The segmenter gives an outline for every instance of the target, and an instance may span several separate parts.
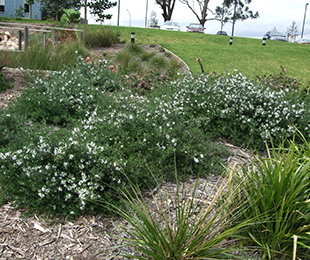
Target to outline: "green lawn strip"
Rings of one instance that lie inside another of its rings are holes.
[[[310,48],[303,48],[304,46],[298,46],[291,50],[286,45],[280,46],[261,46],[253,45],[249,46],[239,45],[210,45],[188,44],[177,45],[175,44],[160,44],[164,47],[173,52],[186,62],[190,68],[192,72],[197,73],[201,71],[199,65],[196,60],[197,56],[201,58],[205,71],[210,72],[215,72],[220,73],[233,71],[235,69],[251,77],[273,74],[277,74],[281,71],[280,66],[283,66],[286,70],[288,76],[295,77],[305,82],[309,81],[310,63],[308,58],[310,53]]]
[[[251,77],[273,74],[277,74],[281,71],[280,66],[284,67],[288,76],[295,77],[306,84],[309,80],[310,66],[309,55],[310,57],[310,46],[293,43],[273,41],[267,41],[266,46],[262,46],[262,39],[257,39],[238,37],[234,37],[232,46],[228,44],[230,37],[206,34],[199,34],[183,32],[174,32],[161,30],[130,27],[122,27],[110,26],[111,30],[115,30],[120,34],[122,42],[130,43],[131,32],[135,32],[135,42],[138,44],[159,44],[176,54],[188,64],[193,73],[197,73],[201,71],[199,65],[196,61],[197,56],[201,58],[205,70],[209,72],[215,72],[220,73],[232,71],[235,69]]]

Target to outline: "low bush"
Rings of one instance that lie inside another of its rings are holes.
[[[106,211],[95,203],[100,199],[118,204],[111,186],[126,182],[125,173],[132,182],[138,183],[141,188],[155,184],[149,173],[148,167],[156,176],[164,176],[168,180],[174,177],[175,167],[179,173],[186,169],[187,173],[195,175],[200,170],[202,175],[219,174],[223,171],[222,162],[228,155],[222,145],[214,142],[213,138],[226,138],[235,142],[246,144],[252,139],[255,145],[264,142],[270,134],[277,143],[283,137],[292,136],[295,130],[292,124],[297,125],[307,138],[309,130],[307,95],[300,98],[296,90],[275,90],[253,83],[240,74],[215,77],[204,75],[200,77],[191,76],[166,84],[156,85],[147,96],[126,88],[116,67],[111,68],[104,61],[96,65],[88,58],[84,59],[80,57],[76,67],[64,67],[61,71],[52,73],[47,79],[33,78],[33,84],[17,101],[1,112],[0,183],[2,200],[14,201],[16,205],[29,207],[40,212],[49,212],[53,214],[81,214],[87,212]]]
[[[11,63],[11,61],[8,57],[8,52],[2,50],[1,52],[0,50],[0,61],[1,59],[0,68],[0,92],[3,92],[8,89],[12,87],[11,83],[6,79],[4,73],[3,68]]]
[[[32,87],[24,92],[16,102],[10,105],[7,111],[30,119],[30,126],[23,125],[16,128],[8,126],[10,118],[19,121],[8,113],[3,115],[3,123],[8,125],[0,155],[1,159],[1,171],[0,186],[4,187],[1,194],[2,200],[14,201],[15,205],[53,214],[78,214],[107,210],[97,205],[97,199],[118,203],[110,186],[125,182],[124,171],[133,182],[139,183],[141,188],[154,185],[147,167],[170,180],[174,172],[174,157],[178,160],[177,169],[187,168],[189,173],[194,174],[200,169],[206,174],[218,174],[222,172],[221,160],[227,153],[224,148],[208,139],[200,127],[201,123],[190,115],[185,114],[173,105],[173,100],[162,99],[161,96],[165,96],[165,90],[157,96],[148,98],[134,95],[126,89],[118,93],[114,90],[121,90],[119,75],[104,65],[100,68],[93,65],[90,60],[82,61],[74,68],[70,67],[59,72],[52,73],[48,80],[35,79]],[[18,142],[11,141],[18,136],[11,131],[21,131]],[[36,122],[40,123],[41,127],[37,127]],[[45,125],[53,123],[58,126]]]
[[[271,136],[276,144],[280,144],[284,138],[292,137],[295,131],[294,126],[301,130],[307,136],[310,131],[309,119],[309,95],[301,96],[299,90],[289,89],[272,89],[262,84],[255,83],[239,73],[216,76],[208,75],[204,74],[198,77],[188,77],[181,81],[169,86],[176,99],[182,101],[184,108],[188,109],[188,113],[192,114],[201,119],[206,134],[210,135],[214,138],[223,138],[238,145],[248,146],[249,144],[259,149],[264,148],[264,144]]]
[[[168,79],[168,81],[175,80],[181,77],[179,71],[182,65],[178,60],[174,59],[169,59],[160,54],[160,52],[156,54],[156,52],[149,52],[145,50],[140,46],[135,44],[131,44],[122,49],[117,55],[114,62],[118,65],[120,73],[124,75],[136,77],[142,77],[147,79],[144,81],[149,81],[150,78],[155,79],[154,83],[149,82],[148,85],[151,85],[147,89],[153,89],[157,84],[156,76],[161,76],[162,80],[160,82],[164,79]]]
[[[46,81],[36,77],[32,86],[25,91],[16,104],[16,108],[20,113],[24,113],[30,120],[38,122],[44,122],[51,124],[66,125],[74,119],[79,119],[84,117],[86,113],[95,109],[102,96],[101,94],[106,92],[119,90],[123,87],[120,82],[120,76],[109,69],[103,61],[98,68],[88,59],[87,63],[82,57],[78,57],[78,65],[62,68],[64,70],[52,72]]]

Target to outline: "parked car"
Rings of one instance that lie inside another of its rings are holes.
[[[187,27],[187,32],[191,32],[204,33],[204,29],[205,29],[201,24],[193,23],[192,23],[188,26]]]
[[[264,36],[264,38],[271,40],[282,41],[287,41],[287,38],[285,34],[280,32],[274,31],[268,31]]]
[[[310,44],[310,39],[300,39],[296,41],[297,43],[304,44]]]
[[[166,30],[180,31],[180,26],[177,22],[167,21],[161,26],[161,29]]]
[[[220,35],[222,35],[227,36],[228,34],[224,31],[219,31],[215,34]]]

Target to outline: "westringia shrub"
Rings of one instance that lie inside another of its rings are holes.
[[[280,143],[284,138],[291,137],[294,133],[294,126],[304,133],[310,133],[309,109],[309,95],[304,96],[300,96],[298,90],[290,89],[270,89],[264,85],[255,83],[246,78],[241,73],[237,73],[214,77],[207,75],[203,75],[197,78],[193,77],[187,77],[182,81],[174,84],[169,88],[173,88],[172,93],[177,101],[183,103],[188,113],[192,114],[201,119],[205,132],[214,137],[224,138],[236,143],[246,145],[251,143],[258,147],[263,147],[265,141],[272,137],[275,143]]]
[[[4,124],[0,150],[0,184],[2,201],[10,200],[19,206],[24,206],[40,212],[48,212],[54,214],[81,214],[86,212],[107,211],[96,203],[99,200],[118,203],[110,186],[122,184],[126,185],[124,174],[141,187],[154,185],[149,171],[169,179],[174,176],[175,168],[182,173],[184,169],[190,174],[196,174],[199,169],[202,174],[218,174],[222,172],[221,160],[229,155],[221,146],[211,141],[209,136],[229,138],[240,141],[253,139],[254,143],[265,140],[270,134],[279,138],[293,133],[293,124],[298,126],[304,132],[308,131],[309,120],[306,120],[307,103],[292,92],[288,91],[273,91],[251,82],[240,74],[223,76],[215,79],[205,75],[198,78],[192,76],[151,91],[149,96],[138,95],[123,87],[120,76],[114,69],[110,69],[104,62],[96,66],[89,59],[85,60],[81,58],[77,67],[65,67],[62,71],[53,73],[45,80],[35,78],[32,86],[19,99],[0,114],[1,123]],[[239,139],[233,136],[238,134]]]
[[[23,111],[27,107],[26,114],[32,121],[44,122],[61,125],[66,124],[74,119],[83,118],[86,112],[94,110],[98,104],[103,93],[119,90],[122,88],[119,75],[111,71],[103,61],[97,68],[90,60],[86,63],[82,57],[79,57],[78,64],[73,67],[67,67],[60,71],[56,71],[51,73],[47,80],[43,80],[35,77],[33,85],[24,92],[15,108]]]

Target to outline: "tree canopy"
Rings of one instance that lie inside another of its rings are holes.
[[[232,36],[234,35],[234,31],[235,23],[238,21],[242,21],[250,18],[253,19],[260,17],[258,12],[254,12],[249,9],[249,6],[252,1],[253,0],[224,0],[223,5],[222,7],[217,7],[218,12],[219,11],[223,14],[222,18],[221,18],[223,22],[232,22],[233,26],[232,27]]]
[[[156,0],[156,3],[160,6],[163,11],[162,15],[164,19],[165,22],[171,20],[172,15],[175,5],[176,0]]]
[[[196,0],[196,2],[193,0],[192,1],[186,0],[180,0],[180,2],[188,6],[189,8],[194,14],[197,18],[199,22],[203,27],[207,20],[206,16],[207,18],[208,5],[210,1],[211,0]],[[195,5],[198,5],[199,9],[199,11],[196,11]]]
[[[78,9],[82,7],[85,7],[90,9],[90,13],[96,15],[96,21],[103,21],[106,19],[111,19],[112,15],[110,14],[105,14],[104,11],[116,5],[116,2],[111,2],[108,0],[89,0],[91,1],[83,0],[40,0],[43,5],[43,10],[46,16],[50,18],[54,18],[58,23],[59,19],[59,16],[60,18],[63,13],[63,9],[77,8]]]

